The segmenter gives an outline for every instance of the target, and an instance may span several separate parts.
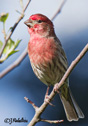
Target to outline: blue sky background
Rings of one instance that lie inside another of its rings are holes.
[[[25,95],[26,96],[33,101],[36,105],[40,106],[42,104],[44,97],[46,89],[46,85],[45,85],[37,79],[37,78],[34,74],[31,68],[30,63],[28,56],[27,56],[20,65],[1,79],[0,80],[0,126],[9,126],[9,124],[5,123],[4,120],[6,118],[20,118],[24,117],[25,118],[29,121],[31,120],[34,114],[34,110],[31,105],[27,103],[24,99]],[[61,12],[55,19],[53,22],[54,23],[55,31],[61,42],[66,53],[69,65],[72,61],[73,61],[83,48],[88,42],[88,0],[67,0]],[[85,115],[85,119],[81,119],[77,122],[73,122],[71,123],[67,121],[65,115],[62,104],[60,100],[58,94],[54,99],[53,104],[55,104],[55,107],[48,106],[44,113],[43,113],[42,117],[46,119],[50,119],[54,120],[59,119],[64,119],[64,123],[60,124],[60,126],[88,126],[88,98],[87,100],[88,92],[88,52],[72,72],[70,76],[70,86],[74,96],[77,102],[81,108]],[[22,41],[18,47],[20,51],[9,58],[2,64],[0,64],[0,71],[1,71],[16,60],[25,48],[27,45],[30,38],[26,27],[23,22],[27,19],[28,19],[30,15],[37,13],[41,13],[51,18],[57,9],[61,0],[36,0],[38,1],[32,0],[25,14],[25,17],[20,23],[17,27],[12,37],[13,40],[20,39],[22,39]],[[6,23],[6,30],[8,31],[9,27],[13,26],[13,25],[16,21],[18,19],[19,15],[15,10],[17,10],[21,11],[20,5],[19,4],[19,0],[13,0],[15,1],[9,0],[0,0],[0,13],[4,12],[8,12],[9,16]],[[12,123],[11,126],[27,126],[28,123]],[[36,126],[43,126],[48,125],[46,126],[51,126],[51,124],[41,122],[36,124]],[[3,40],[3,34],[1,33],[2,27],[2,23],[0,23],[0,40],[4,41]],[[52,124],[52,126],[56,126],[59,124]],[[27,0],[25,0],[24,5],[26,4]]]

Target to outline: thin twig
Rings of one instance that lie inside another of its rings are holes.
[[[3,28],[2,32],[4,36],[4,40],[6,40],[6,36],[5,27],[5,22],[3,22]]]
[[[24,97],[25,100],[32,105],[35,110],[35,112],[38,108],[33,102],[26,97]]]
[[[25,12],[28,6],[31,1],[32,0],[28,0],[28,2],[25,7],[23,11]]]
[[[66,1],[67,0],[62,0],[57,11],[55,13],[51,18],[51,20],[54,20],[59,13],[60,13],[62,8]]]
[[[11,65],[6,68],[5,67],[5,71],[4,69],[0,74],[0,78],[4,77],[5,75],[16,67],[16,63],[14,66],[14,63],[11,64]],[[59,6],[56,12],[52,17],[51,20],[55,19],[55,18],[59,13],[60,11],[58,10],[61,10],[63,6],[62,6],[65,2],[67,0],[62,0],[61,2],[61,6]],[[18,61],[17,66],[20,64],[20,61],[21,63],[24,58],[25,56],[26,58],[27,52],[23,52],[26,54],[24,56],[23,54],[23,58],[21,54],[19,57],[16,61],[17,62]],[[24,10],[25,11],[28,5],[29,4],[27,4]],[[21,61],[18,60],[19,58],[20,60],[20,56],[21,57]],[[29,0],[29,1],[30,1],[31,0]],[[62,5],[62,3],[63,3],[63,4]]]
[[[24,17],[24,13],[22,13],[12,28],[9,34],[5,40],[5,41],[2,48],[0,53],[0,57],[1,57],[4,49],[8,41],[13,33],[15,29],[19,23],[23,18]],[[28,0],[28,1],[25,7],[23,12],[25,12],[31,0]]]
[[[63,122],[63,120],[52,120],[40,119],[40,121],[45,122],[52,123],[50,124],[54,123],[54,124]]]
[[[87,44],[76,58],[71,64],[64,75],[61,80],[57,85],[58,86],[57,88],[59,91],[59,89],[63,84],[70,74],[74,68],[86,53],[88,50],[88,44]],[[49,104],[48,102],[44,102],[38,109],[38,111],[36,111],[36,112],[30,123],[29,122],[28,126],[34,126],[37,122],[41,121],[41,118],[40,117],[43,112]],[[49,102],[53,99],[56,94],[55,89],[55,85],[52,91],[49,96]]]

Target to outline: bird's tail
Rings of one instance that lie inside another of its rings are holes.
[[[83,113],[76,102],[73,96],[72,95],[71,91],[68,86],[67,89],[65,86],[64,88],[64,84],[62,88],[61,86],[61,90],[60,97],[64,107],[66,115],[68,121],[78,121],[79,118],[84,118],[84,114]]]

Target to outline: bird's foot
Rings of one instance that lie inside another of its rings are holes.
[[[52,106],[56,106],[54,105],[50,102],[50,100],[49,95],[45,96],[44,102],[45,102]]]
[[[49,88],[50,88],[48,85],[47,89],[44,100],[45,103],[46,101],[49,105],[54,106],[50,101],[49,94],[48,96],[49,92]]]
[[[58,83],[56,83],[53,90],[55,91],[53,92],[57,92],[59,94],[60,93],[58,89]]]
[[[50,86],[48,86],[46,91],[45,98],[48,96],[49,92]]]

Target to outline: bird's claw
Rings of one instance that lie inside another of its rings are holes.
[[[54,89],[53,88],[54,92],[57,92],[59,94],[60,93],[58,89],[58,84],[59,83],[55,84]]]
[[[49,92],[49,88],[50,88],[48,85],[47,90],[45,96],[44,102],[47,102],[49,105],[54,106],[49,100],[49,94],[48,96]]]
[[[46,95],[44,101],[45,102],[46,102],[50,105],[54,107],[56,105],[54,105],[49,101],[49,97],[50,96]]]

